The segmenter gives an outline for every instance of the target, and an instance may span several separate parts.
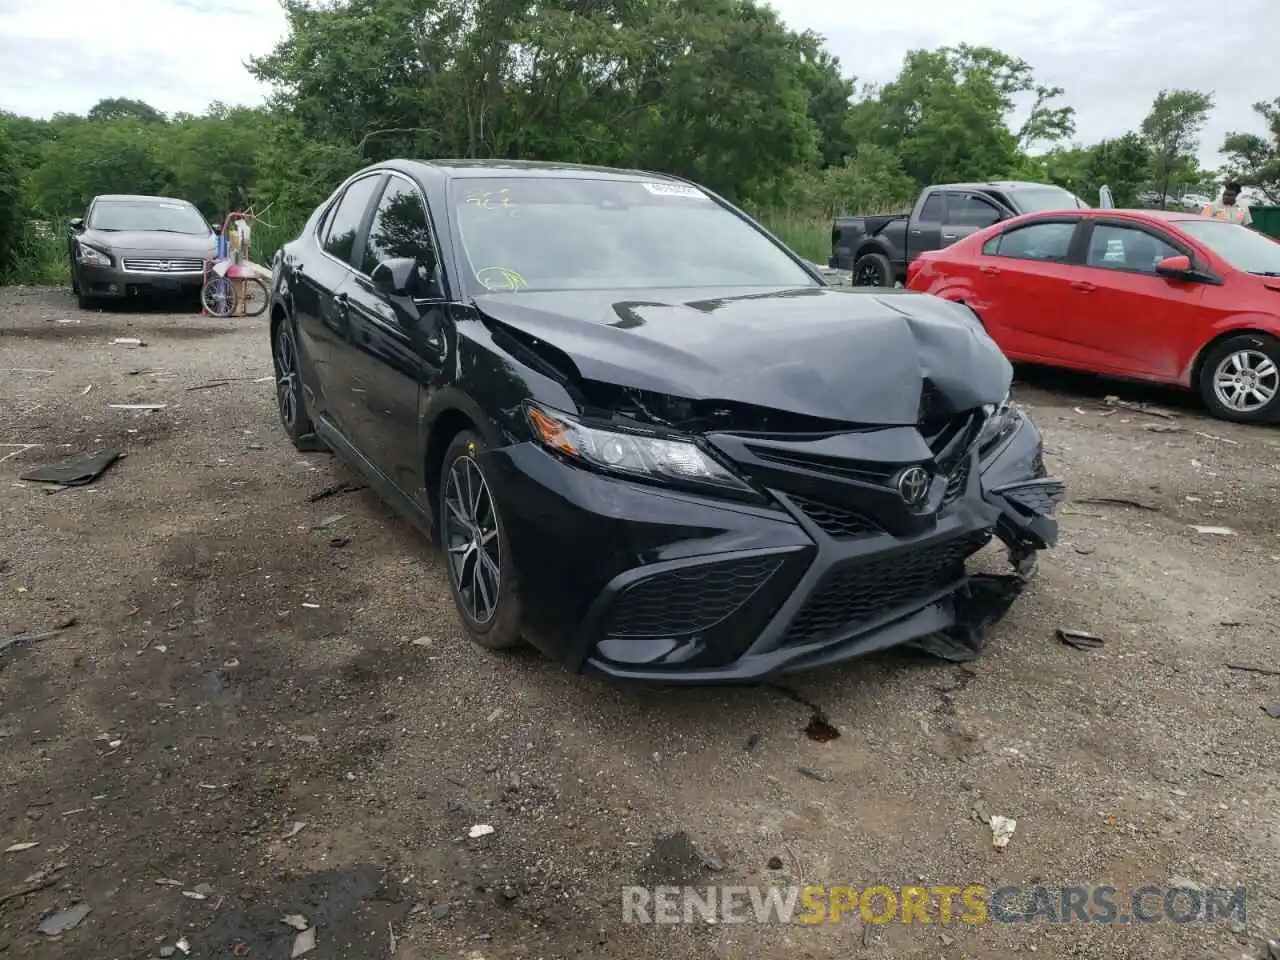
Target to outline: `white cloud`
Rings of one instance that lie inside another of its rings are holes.
[[[1195,0],[1130,0],[1124,8],[1097,0],[1011,2],[1007,0],[922,0],[886,6],[816,0],[772,0],[790,27],[821,32],[848,72],[864,83],[892,80],[908,49],[963,42],[993,46],[1031,62],[1042,81],[1064,87],[1078,114],[1078,137],[1087,143],[1136,128],[1160,87],[1212,90],[1218,102],[1203,136],[1202,159],[1216,164],[1216,150],[1228,130],[1259,128],[1249,105],[1280,95],[1280,19],[1275,0],[1239,0],[1225,16]],[[203,110],[214,99],[232,103],[259,103],[268,92],[242,67],[245,58],[269,52],[285,32],[285,18],[276,0],[128,0],[127,5],[91,0],[0,0],[0,108],[38,116],[85,111],[104,96],[140,98],[166,112]]]

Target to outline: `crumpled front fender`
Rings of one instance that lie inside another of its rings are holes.
[[[1014,411],[1014,427],[999,444],[985,453],[981,460],[981,489],[984,500],[999,510],[996,533],[1009,548],[1012,562],[1018,568],[1037,551],[1055,546],[1058,535],[1058,525],[1054,513],[1065,497],[1065,485],[1061,479],[1047,475],[1043,461],[1043,439],[1036,425],[1020,411]]]

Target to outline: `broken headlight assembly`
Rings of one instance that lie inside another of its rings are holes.
[[[1007,393],[1003,401],[998,404],[987,404],[982,408],[986,419],[977,440],[980,452],[983,456],[1008,439],[1016,428],[1020,418],[1017,408],[1011,403],[1011,393]]]
[[[525,410],[535,438],[545,447],[570,460],[599,471],[662,483],[716,488],[723,492],[755,496],[753,489],[689,439],[618,430],[591,425],[566,414],[530,404]]]

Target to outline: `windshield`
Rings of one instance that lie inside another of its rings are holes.
[[[678,183],[555,177],[524,178],[459,178],[451,184],[454,218],[473,289],[492,291],[587,290],[698,287],[811,287],[819,285],[786,251],[696,187]]]
[[[1280,277],[1280,243],[1241,225],[1222,221],[1204,219],[1179,221],[1177,225],[1186,233],[1201,243],[1236,269],[1250,273]]]
[[[1064,189],[1051,186],[1018,189],[1012,193],[1011,198],[1021,212],[1028,213],[1068,209],[1086,209],[1090,206],[1076,195]]]
[[[193,206],[179,202],[137,201],[99,201],[94,207],[87,226],[94,230],[117,231],[159,231],[202,236],[210,233],[210,226]]]

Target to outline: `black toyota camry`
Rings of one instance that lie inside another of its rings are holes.
[[[743,212],[693,183],[647,172],[504,161],[391,161],[353,174],[315,213],[274,261],[271,339],[283,428],[300,449],[329,449],[358,469],[385,498],[440,542],[460,621],[474,642],[495,650],[528,641],[567,665],[626,679],[699,683],[750,681],[845,660],[909,643],[953,659],[975,654],[983,627],[1004,612],[1032,572],[1037,551],[1053,545],[1062,483],[1045,475],[1039,430],[1009,399],[1012,368],[967,307],[903,290],[836,288]],[[1012,573],[967,573],[966,561],[995,537],[1005,543]]]

